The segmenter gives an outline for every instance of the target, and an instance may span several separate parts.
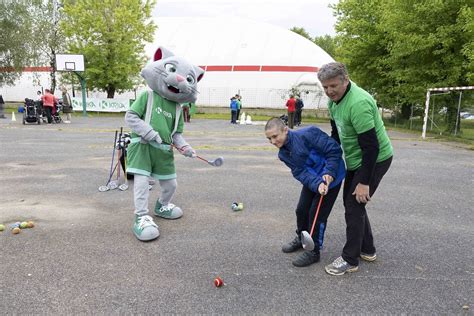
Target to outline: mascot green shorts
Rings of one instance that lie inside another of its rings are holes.
[[[134,138],[128,147],[127,154],[127,173],[138,174],[148,176],[161,180],[176,179],[176,174],[173,152],[169,145],[162,145],[155,142],[154,143],[144,144],[139,142],[139,138]]]

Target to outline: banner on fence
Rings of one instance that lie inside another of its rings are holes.
[[[128,110],[130,104],[130,100],[126,99],[113,99],[91,98],[87,98],[86,105],[86,111],[99,112],[124,112]],[[74,111],[83,111],[82,98],[80,97],[72,98],[73,108]]]

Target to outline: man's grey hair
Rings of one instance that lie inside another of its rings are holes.
[[[337,62],[333,62],[326,64],[321,67],[318,72],[318,78],[320,82],[332,79],[336,77],[338,77],[342,80],[344,80],[348,75],[347,69],[346,68],[344,64]]]

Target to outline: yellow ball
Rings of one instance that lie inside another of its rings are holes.
[[[26,228],[27,228],[27,224],[28,226],[27,222],[21,222],[20,224],[20,228],[23,228],[21,229]]]
[[[18,227],[16,227],[12,229],[12,233],[15,234],[19,234],[21,231],[22,230]]]
[[[5,230],[5,226],[2,224],[0,224],[0,231],[4,231]]]

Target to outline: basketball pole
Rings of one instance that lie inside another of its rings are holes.
[[[77,72],[75,71],[73,72],[77,75],[80,80],[81,87],[82,93],[82,98],[83,112],[83,116],[86,117],[87,117],[86,102],[86,83],[85,79]]]

